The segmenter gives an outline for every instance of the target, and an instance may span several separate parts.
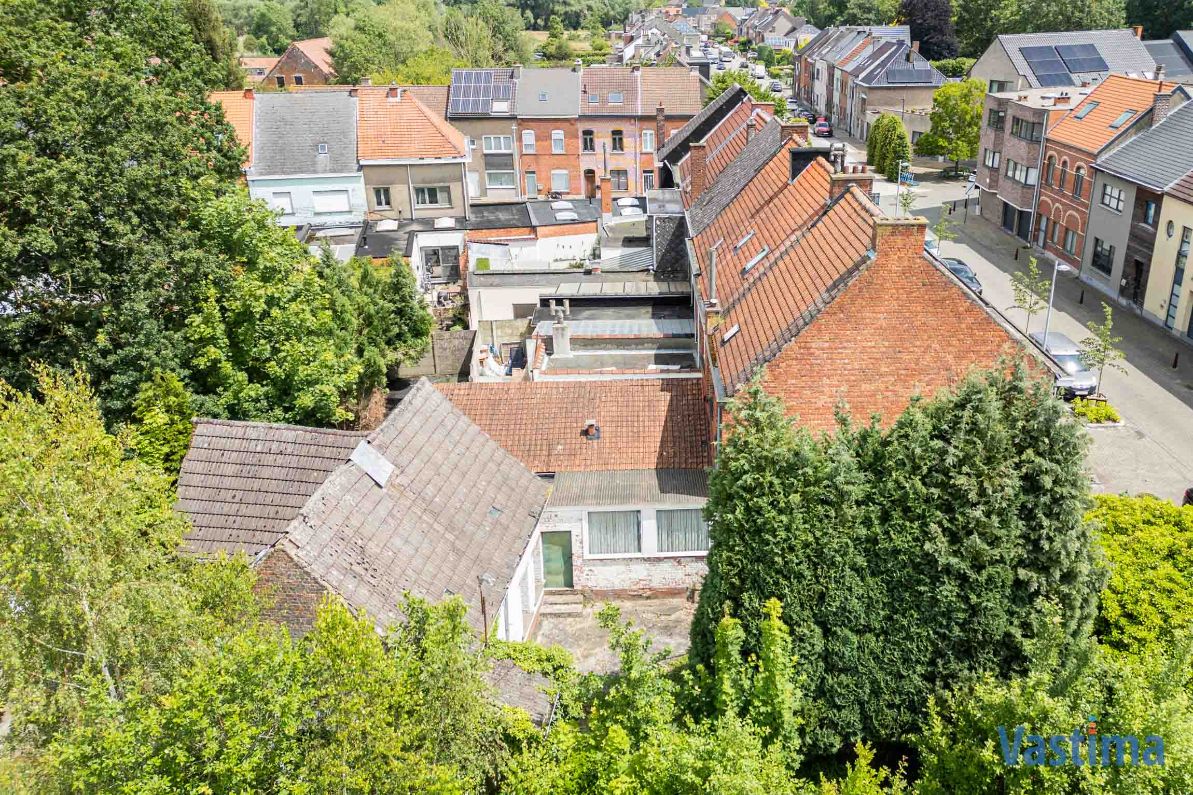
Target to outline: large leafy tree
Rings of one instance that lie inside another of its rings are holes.
[[[934,92],[929,131],[916,142],[916,153],[929,156],[938,155],[952,161],[958,167],[961,160],[975,159],[978,153],[981,118],[986,87],[980,80],[971,79],[958,82],[946,83]]]
[[[1193,3],[1183,0],[1176,2],[1163,2],[1159,0],[1126,0],[1125,9],[1127,18],[1134,24],[1139,24],[1144,26],[1144,39],[1160,39],[1170,37],[1173,32],[1193,28]]]
[[[752,77],[748,72],[741,70],[728,70],[715,73],[705,96],[705,105],[709,104],[732,86],[739,85],[756,101],[775,104],[776,115],[785,116],[787,112],[787,106],[785,98],[772,92]]]
[[[174,496],[168,478],[160,471],[124,454],[128,440],[107,434],[84,377],[56,375],[41,369],[35,381],[38,397],[0,382],[0,692],[14,726],[6,742],[25,753],[43,752],[63,729],[76,725],[86,712],[114,709],[126,699],[161,687],[202,648],[252,616],[251,582],[245,562],[202,562],[177,556],[185,522],[173,509]]]
[[[954,390],[912,404],[890,429],[844,424],[835,436],[819,438],[790,424],[779,401],[754,386],[734,407],[734,424],[711,476],[707,514],[712,542],[708,569],[692,634],[694,660],[707,666],[714,658],[714,629],[726,607],[744,623],[746,654],[758,649],[765,600],[780,598],[806,687],[824,711],[811,739],[814,750],[832,753],[853,738],[895,741],[920,724],[929,694],[979,672],[1011,673],[1027,664],[1025,643],[1041,631],[1045,603],[1058,604],[1063,638],[1076,639],[1091,625],[1100,579],[1095,567],[1091,531],[1083,519],[1089,492],[1083,469],[1084,437],[1046,385],[1007,365],[1011,372],[969,377]]]
[[[251,33],[266,52],[280,54],[297,37],[291,10],[276,0],[266,0],[256,7],[251,26]]]
[[[920,42],[920,53],[929,60],[955,57],[958,53],[958,45],[953,22],[953,10],[951,0],[902,0],[899,13],[905,24],[909,25],[912,40]]]

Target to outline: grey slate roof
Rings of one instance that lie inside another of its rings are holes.
[[[1020,52],[1022,47],[1086,44],[1094,45],[1108,66],[1109,72],[1140,76],[1153,70],[1156,62],[1131,29],[1079,31],[1048,33],[1007,34],[998,36],[998,41],[1004,48],[1017,72],[1025,77],[1032,87],[1040,87],[1033,72]]]
[[[772,119],[748,142],[735,159],[728,164],[688,210],[688,218],[691,237],[695,237],[707,227],[741,192],[762,167],[769,162],[781,145],[781,124],[778,119]]]
[[[1168,39],[1149,41],[1143,43],[1149,54],[1158,65],[1163,64],[1165,71],[1165,78],[1182,81],[1193,76],[1193,31],[1177,31]]]
[[[549,117],[554,118],[578,116],[580,101],[580,73],[567,68],[523,69],[518,86],[516,109],[518,117]]]
[[[276,93],[258,92],[254,100],[253,163],[249,176],[278,176],[308,174],[353,173],[357,171],[357,99],[346,91],[331,90]],[[327,144],[327,154],[318,154],[319,144]]]
[[[734,84],[702,109],[664,142],[657,150],[655,155],[656,161],[665,161],[673,165],[678,164],[686,154],[692,142],[701,140],[742,101],[749,95],[740,85]]]
[[[863,55],[852,70],[857,76],[856,81],[864,85],[908,88],[939,87],[946,82],[945,76],[931,65],[929,61],[917,52],[912,51],[910,45],[896,41],[882,41],[867,55]],[[894,69],[905,72],[910,68],[928,78],[915,82],[890,80]]]
[[[469,620],[478,628],[481,623],[478,577],[487,573],[496,581],[486,589],[494,613],[531,536],[547,495],[547,486],[477,426],[424,378],[368,438],[368,445],[395,468],[382,488],[355,462],[343,464],[316,490],[277,544],[305,570],[359,611],[366,611],[381,627],[401,619],[398,605],[405,591],[435,601],[456,593],[469,605]]]
[[[1096,161],[1097,168],[1154,190],[1163,191],[1193,170],[1193,148],[1188,143],[1193,140],[1193,101],[1186,101],[1174,110],[1162,121]]]
[[[700,507],[707,501],[707,472],[696,469],[651,469],[636,470],[561,472],[556,475],[548,503],[552,507],[622,505],[648,505],[670,507]]]
[[[177,509],[191,517],[192,527],[185,537],[185,548],[201,554],[246,552],[251,558],[275,543],[309,498],[335,468],[346,462],[353,448],[366,435],[362,432],[331,430],[267,423],[239,422],[199,418],[195,420],[192,441],[179,473]]]

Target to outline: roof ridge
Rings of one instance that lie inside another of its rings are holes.
[[[344,429],[327,428],[266,421],[249,421],[195,416],[191,421],[193,426],[204,425],[211,425],[233,427],[254,427],[283,430],[293,430],[332,435],[355,436],[363,438],[369,433],[365,431]]]

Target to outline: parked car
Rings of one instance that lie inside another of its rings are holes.
[[[721,62],[717,62],[715,66],[715,69],[720,71],[724,71],[726,68],[725,63]]]
[[[1064,369],[1065,375],[1057,378],[1056,386],[1065,399],[1088,396],[1094,393],[1097,387],[1097,378],[1095,373],[1087,369],[1080,359],[1080,349],[1076,343],[1062,333],[1049,331],[1045,341],[1043,332],[1033,332],[1028,336],[1046,351]]]
[[[817,120],[816,114],[809,110],[801,110],[796,112],[797,117],[802,118],[808,122],[811,125],[815,124]]]
[[[831,137],[833,134],[833,130],[832,125],[823,117],[818,118],[813,126],[812,134],[819,137]]]
[[[954,258],[943,258],[942,261],[951,273],[957,277],[960,281],[972,290],[978,295],[982,295],[982,286],[973,269],[960,259]]]
[[[769,86],[769,90],[775,93],[779,93],[783,91],[783,84],[778,80],[771,80]]]
[[[735,57],[733,52],[728,50],[724,50],[721,55],[721,62],[732,62]]]
[[[747,58],[754,59],[758,57],[758,53],[754,50],[749,50],[746,54]]]

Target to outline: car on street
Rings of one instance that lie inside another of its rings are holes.
[[[1057,378],[1056,386],[1065,399],[1089,396],[1097,390],[1097,375],[1087,368],[1081,360],[1079,346],[1063,333],[1049,331],[1046,340],[1043,332],[1033,332],[1029,334],[1030,339],[1044,349],[1061,367],[1066,374]]]
[[[823,117],[818,118],[813,126],[812,134],[818,137],[831,137],[833,134],[833,130],[832,125]]]
[[[723,71],[727,68],[723,62],[717,62],[715,66],[715,70]]]
[[[941,258],[947,269],[963,283],[978,295],[982,295],[982,286],[980,282],[972,268],[961,259],[951,258]]]
[[[727,50],[722,52],[721,57],[721,62],[732,62],[735,57],[732,51]]]
[[[755,50],[751,50],[746,53],[747,58],[748,58],[752,59],[757,58],[758,54]]]
[[[769,90],[772,92],[781,92],[783,89],[783,84],[778,80],[772,80],[769,85]]]
[[[797,110],[795,115],[799,118],[802,118],[807,121],[810,125],[815,124],[817,118],[816,114],[808,110]]]

